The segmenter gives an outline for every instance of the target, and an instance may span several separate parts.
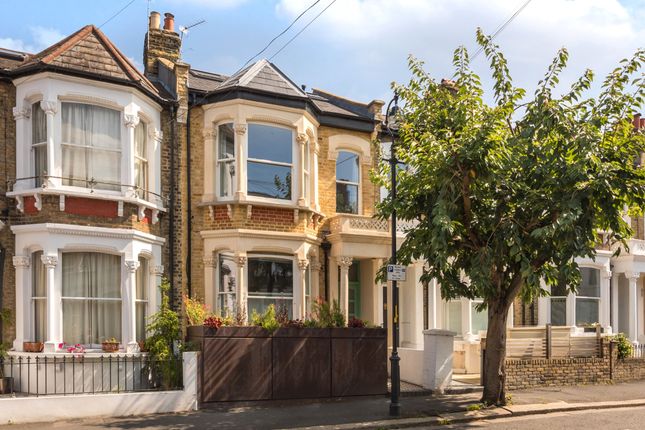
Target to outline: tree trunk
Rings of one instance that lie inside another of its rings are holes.
[[[489,405],[506,405],[505,380],[506,335],[508,311],[511,303],[503,299],[491,299],[488,304],[488,324],[483,373],[484,371],[484,386],[482,402]]]

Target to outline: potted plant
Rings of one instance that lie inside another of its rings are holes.
[[[44,343],[42,342],[38,342],[26,341],[24,342],[23,343],[23,351],[26,352],[33,353],[37,353],[42,352],[44,348]]]
[[[6,377],[4,373],[4,364],[5,360],[8,355],[8,351],[10,347],[10,344],[2,342],[4,343],[0,343],[0,394],[8,394],[13,392],[13,377]],[[11,315],[9,309],[5,309],[0,312],[0,318],[4,324],[11,324]]]
[[[102,351],[105,352],[111,353],[116,352],[119,350],[119,341],[113,337],[107,339],[102,342]]]

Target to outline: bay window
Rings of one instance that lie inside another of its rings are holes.
[[[216,160],[217,158],[216,174],[219,182],[218,195],[220,197],[228,198],[232,197],[234,191],[235,175],[235,135],[232,123],[218,125],[217,140],[217,149]]]
[[[274,304],[276,310],[284,306],[288,310],[289,318],[291,318],[293,313],[293,260],[287,258],[283,258],[270,256],[257,256],[248,258],[248,315],[252,315],[253,311],[259,313],[263,313],[270,304]]]
[[[47,303],[46,280],[46,269],[41,259],[42,251],[33,252],[31,264],[32,270],[32,274],[33,330],[33,341],[38,342],[45,342],[47,333]]]
[[[232,255],[219,254],[219,269],[217,299],[217,309],[220,315],[225,316],[234,314],[236,309],[236,270],[237,266],[235,263]]]
[[[599,323],[600,282],[600,274],[598,269],[588,268],[580,268],[581,274],[581,285],[578,287],[575,300],[576,304],[575,315],[576,313],[576,325],[585,325]]]
[[[121,337],[121,317],[122,313],[121,292],[121,257],[116,255],[88,252],[68,252],[62,254],[62,304],[63,340],[70,345],[78,343],[91,346],[97,346],[106,339],[115,337],[118,341]]]
[[[135,150],[134,154],[135,184],[137,194],[140,198],[147,199],[148,197],[148,186],[149,176],[148,163],[147,148],[148,144],[147,139],[147,125],[141,120],[135,128]]]
[[[350,152],[339,151],[336,165],[336,212],[343,213],[358,214],[359,208],[359,188],[360,182],[359,159],[358,155]]]
[[[461,300],[451,300],[445,303],[445,313],[446,329],[453,332],[457,333],[457,336],[461,336],[463,332],[462,329],[462,305]]]
[[[121,116],[119,111],[98,106],[79,103],[70,103],[64,102],[62,106],[62,134],[61,138],[62,156],[62,167],[63,185],[86,187],[92,186],[97,189],[114,190],[119,190],[121,181]]]
[[[33,174],[35,181],[35,187],[40,187],[43,183],[43,177],[47,172],[47,129],[46,116],[39,102],[32,104],[32,145],[31,147],[33,155]]]
[[[247,191],[249,195],[276,199],[291,200],[292,196],[293,131],[285,128],[258,124],[248,124]]]
[[[139,256],[139,266],[136,273],[136,290],[135,303],[136,313],[135,317],[136,331],[136,340],[139,342],[144,341],[146,337],[146,330],[148,311],[148,302],[149,270],[148,259]]]
[[[472,323],[472,328],[471,333],[474,335],[478,335],[479,331],[483,331],[487,330],[488,318],[488,314],[487,310],[479,311],[478,312],[477,307],[484,301],[480,300],[475,300],[470,303],[471,307]]]

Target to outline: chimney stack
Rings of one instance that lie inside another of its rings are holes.
[[[157,29],[157,31],[160,27],[160,16],[159,12],[153,11],[150,13],[149,20],[149,29]]]
[[[163,28],[164,30],[174,32],[174,15],[170,13],[165,13],[164,24]]]

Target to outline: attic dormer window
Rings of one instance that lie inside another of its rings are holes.
[[[257,124],[248,124],[248,156],[247,163],[248,191],[249,195],[276,199],[291,200],[292,196],[292,183],[293,135],[292,130],[286,128]]]
[[[120,190],[121,176],[121,133],[120,112],[99,106],[77,103],[62,103],[62,173],[64,185],[111,190]]]

